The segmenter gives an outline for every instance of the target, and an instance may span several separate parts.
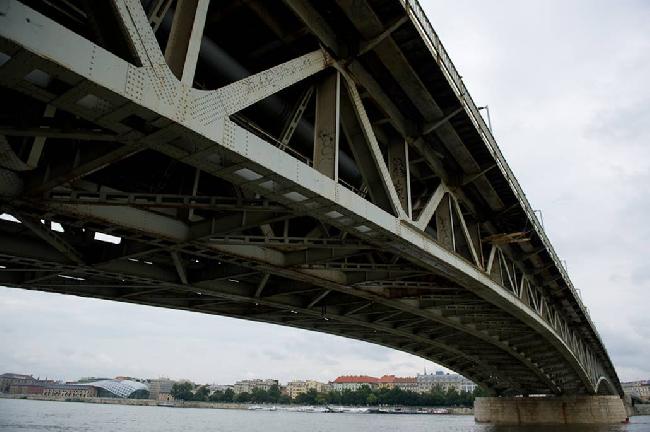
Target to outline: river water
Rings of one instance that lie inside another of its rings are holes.
[[[609,426],[535,427],[498,427],[474,423],[473,416],[424,415],[348,414],[254,411],[215,409],[173,408],[159,407],[91,404],[85,403],[0,399],[0,431],[12,431],[129,432],[165,432],[169,431],[196,432],[206,431],[223,432],[385,432],[392,431],[419,432],[585,432],[650,432],[650,416],[632,418],[630,424]]]

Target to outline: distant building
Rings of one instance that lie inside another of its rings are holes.
[[[42,395],[44,391],[44,384],[11,384],[9,388],[8,393],[16,395]]]
[[[234,392],[234,385],[230,384],[213,384],[208,386],[210,392],[218,392],[216,391],[224,392],[227,390],[233,390]]]
[[[362,386],[367,386],[371,388],[376,388],[379,384],[379,378],[368,376],[362,375],[357,376],[340,376],[330,383],[331,388],[335,391],[339,391],[340,392],[346,390],[354,391],[359,390]]]
[[[96,395],[99,397],[120,398],[139,399],[144,399],[149,397],[149,388],[146,384],[128,379],[121,380],[115,379],[103,379],[103,380],[84,382],[69,383],[69,385],[76,386],[90,386],[96,389]]]
[[[377,384],[379,388],[388,388],[386,389],[398,388],[402,390],[407,391],[418,392],[418,385],[416,377],[397,377],[394,375],[385,375],[378,379]]]
[[[286,394],[292,399],[294,399],[300,395],[306,393],[310,390],[314,390],[320,393],[325,392],[329,390],[329,385],[325,383],[320,382],[313,380],[295,380],[287,383],[285,390],[285,394]]]
[[[90,385],[68,384],[50,384],[43,386],[42,394],[45,396],[55,397],[78,398],[82,398],[97,397],[97,388]]]
[[[408,391],[417,392],[419,387],[417,381],[416,377],[396,377],[395,382],[395,387],[402,389],[400,390]]]
[[[97,397],[97,388],[89,385],[61,384],[51,384],[49,385],[43,386],[43,390],[42,394],[45,396],[56,397],[64,397],[68,398],[72,397],[77,398]]]
[[[336,391],[342,391],[347,390],[354,391],[358,390],[363,386],[367,386],[373,389],[376,388],[383,388],[387,389],[400,388],[400,390],[417,392],[419,387],[416,377],[398,377],[394,375],[385,375],[379,378],[369,376],[361,375],[359,376],[340,376],[330,383],[331,388]]]
[[[18,374],[12,373],[3,373],[0,377],[0,392],[9,393],[11,385],[24,385],[35,384],[40,381],[31,375]]]
[[[78,381],[72,381],[68,383],[78,383],[76,384],[83,383],[92,382],[97,381],[108,380],[112,379],[109,377],[83,377],[76,380]]]
[[[138,377],[120,376],[116,376],[114,379],[118,381],[123,381],[127,380],[130,381],[134,381],[144,383],[148,382],[147,381],[146,379],[136,378]]]
[[[378,388],[384,388],[391,389],[395,387],[395,382],[396,376],[394,375],[383,375],[380,379],[379,377],[377,384]]]
[[[462,376],[457,374],[446,374],[442,371],[438,371],[434,374],[418,374],[416,378],[417,386],[417,391],[421,393],[429,392],[437,387],[441,388],[444,392],[454,389],[458,392],[464,391],[467,392],[472,392],[476,389],[476,384]]]
[[[89,381],[69,382],[64,384],[51,381],[44,381],[31,378],[31,376],[23,376],[27,378],[15,377],[11,377],[12,383],[9,387],[8,392],[12,394],[41,394],[45,396],[58,397],[74,397],[78,398],[93,397],[145,398],[149,396],[148,388],[145,384],[130,380],[116,380],[106,379],[95,381]]]
[[[243,393],[251,393],[255,389],[259,389],[267,391],[274,385],[279,387],[279,381],[275,379],[252,379],[250,380],[244,380],[238,381],[234,384],[233,389],[236,394]]]
[[[622,385],[624,392],[633,396],[637,397],[643,401],[650,401],[650,380],[646,381],[642,380],[643,381],[623,382]]]
[[[23,394],[35,394],[36,389],[29,389],[28,386],[32,386],[41,387],[48,384],[55,384],[55,381],[51,380],[41,380],[30,375],[17,374],[11,373],[6,373],[1,375],[0,376],[0,392],[4,393]]]
[[[154,400],[165,401],[173,401],[174,399],[171,393],[172,387],[175,382],[167,378],[159,378],[157,379],[153,379],[148,381],[149,391],[149,398]]]

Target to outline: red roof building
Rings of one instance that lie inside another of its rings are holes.
[[[397,377],[394,375],[385,375],[378,379],[378,384],[379,388],[386,388],[390,389],[396,387],[400,388],[404,390],[415,390],[417,386],[417,381],[415,377]]]
[[[338,391],[342,391],[346,390],[355,391],[360,389],[361,387],[366,386],[373,388],[377,386],[379,378],[374,377],[361,375],[359,376],[340,376],[330,383],[333,390]]]
[[[348,376],[340,376],[335,379],[332,383],[359,383],[374,384],[379,382],[379,378],[368,376],[363,375],[355,376],[350,375]]]

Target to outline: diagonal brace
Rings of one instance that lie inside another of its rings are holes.
[[[84,262],[80,253],[53,231],[47,228],[44,224],[39,221],[14,211],[9,212],[25,226],[46,242],[64,255],[68,259],[83,266]]]

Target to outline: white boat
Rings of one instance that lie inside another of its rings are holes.
[[[247,408],[249,410],[274,411],[278,410],[276,406],[264,406],[256,405],[252,405]]]
[[[315,407],[311,406],[300,406],[302,407],[298,407],[297,410],[299,412],[313,412],[315,411]]]
[[[435,409],[431,409],[430,412],[432,414],[449,414],[449,410],[448,410],[444,408],[433,408]]]
[[[339,407],[340,411],[336,411],[338,412],[349,413],[367,413],[370,411],[369,408],[357,407]]]

